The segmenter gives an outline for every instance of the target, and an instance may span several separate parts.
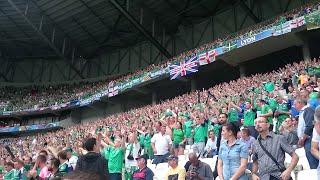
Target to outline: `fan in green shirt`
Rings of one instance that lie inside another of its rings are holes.
[[[143,148],[145,144],[144,145],[145,141],[145,134],[140,133],[138,137],[138,140],[140,144],[141,148]]]
[[[256,117],[256,112],[252,109],[251,108],[244,111],[244,121],[243,126],[254,126],[254,121]]]
[[[260,102],[262,103],[261,108],[261,115],[259,116],[267,117],[268,122],[271,124],[273,124],[273,122],[272,118],[273,112],[269,105],[265,104],[265,101],[263,100]]]
[[[205,129],[205,123],[201,124],[200,124],[195,127],[194,132],[194,143],[205,142],[205,138],[204,134],[206,134],[207,133]]]
[[[183,125],[183,130],[185,134],[184,134],[186,138],[192,138],[192,128],[193,130],[192,126],[193,122],[191,119],[187,118],[187,122],[186,120]]]
[[[175,145],[179,145],[184,139],[184,133],[182,129],[173,128],[173,144]]]
[[[111,147],[108,146],[104,147],[101,151],[101,155],[107,160],[109,160],[109,156],[110,148]]]
[[[151,144],[151,138],[152,138],[150,134],[148,133],[149,134],[145,134],[144,143],[144,154],[147,154],[149,158],[152,158],[153,156],[153,150]]]
[[[5,164],[5,168],[6,172],[3,177],[3,180],[15,180],[16,170],[15,171],[13,163],[9,162],[10,163]]]
[[[238,116],[239,118],[238,113],[237,109],[236,109],[232,107],[232,109],[231,107],[228,113],[228,120],[230,123],[233,122],[238,122]]]
[[[268,100],[267,99],[269,105],[273,112],[274,111],[275,111],[278,105],[278,102],[276,101],[277,100],[271,97],[269,97]]]
[[[288,104],[284,102],[278,104],[277,109],[275,113],[278,117],[277,118],[276,129],[276,133],[279,133],[279,128],[282,123],[285,119],[289,117],[290,112],[288,108]]]
[[[109,151],[108,156],[109,160],[108,161],[108,165],[109,173],[122,173],[123,164],[124,156],[124,147],[121,146],[121,141],[120,139],[116,139],[114,145],[115,146],[109,146]]]

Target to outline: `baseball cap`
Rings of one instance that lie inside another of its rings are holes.
[[[137,157],[136,160],[143,159],[145,159],[146,162],[148,158],[147,155],[141,155]]]
[[[178,157],[174,155],[171,155],[166,159],[171,160],[177,160],[178,162]]]

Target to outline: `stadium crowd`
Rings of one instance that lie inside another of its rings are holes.
[[[112,79],[94,82],[81,82],[73,84],[66,84],[54,86],[33,86],[20,88],[12,87],[1,87],[0,96],[0,111],[22,111],[31,109],[38,110],[45,107],[49,107],[69,102],[73,100],[86,98],[95,94],[108,86],[109,82],[123,82],[140,76],[144,73],[165,68],[172,62],[180,61],[188,57],[208,51],[215,48],[223,46],[227,44],[234,44],[238,38],[250,36],[256,33],[261,32],[264,30],[283,23],[288,20],[299,17],[316,10],[320,9],[320,2],[316,3],[308,3],[301,7],[292,10],[272,19],[254,25],[235,33],[226,35],[226,36],[216,39],[210,43],[204,44],[197,48],[184,52],[177,56],[162,62],[156,65],[152,64],[142,70],[138,70]]]
[[[151,105],[116,114],[94,121],[70,127],[59,131],[16,138],[0,139],[0,179],[9,180],[24,179],[98,179],[125,180],[175,179],[210,180],[218,177],[223,180],[246,179],[290,179],[291,172],[295,170],[299,159],[296,150],[303,149],[310,169],[318,168],[320,132],[320,94],[319,59],[314,59],[291,64],[272,72],[245,77],[232,81],[220,84],[206,90],[191,92],[160,103],[155,105]],[[0,90],[1,105],[9,110],[18,111],[36,107],[45,107],[65,102],[85,96],[89,96],[107,86],[108,80],[92,83],[84,83],[72,85],[63,85],[48,87],[31,87],[18,90],[7,87]],[[129,74],[115,80],[120,81],[135,77],[144,72],[167,67],[168,63],[220,46],[225,42],[241,36],[246,36],[276,24],[319,8],[319,4],[309,4],[267,22],[262,23],[248,29],[204,45],[196,49],[183,53],[179,56],[157,65],[151,65],[144,71],[140,70]],[[290,161],[285,164],[286,154],[291,156]],[[160,169],[164,165],[171,168]],[[181,163],[182,157],[187,161]]]
[[[151,179],[156,176],[153,168],[148,168],[150,161],[158,166],[168,163],[170,168],[161,173],[169,179],[213,179],[216,175],[223,179],[247,179],[246,169],[251,170],[253,179],[269,179],[269,177],[289,179],[291,171],[297,166],[298,157],[294,150],[304,148],[310,169],[316,169],[318,165],[319,151],[320,110],[319,106],[320,98],[319,94],[320,80],[318,69],[320,59],[315,59],[291,64],[270,73],[253,75],[217,85],[207,90],[191,92],[160,103],[155,105],[151,105],[110,116],[96,121],[74,126],[54,132],[25,137],[2,139],[0,144],[1,170],[4,179],[53,179],[63,176],[78,177],[77,175],[89,175],[102,179]],[[216,166],[202,161],[202,158],[217,159]],[[292,156],[290,164],[284,164],[285,152]],[[187,161],[184,165],[179,164],[182,155],[188,155]],[[268,157],[267,151],[274,157]]]

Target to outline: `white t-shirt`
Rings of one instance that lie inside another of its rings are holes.
[[[69,163],[72,167],[74,171],[77,163],[78,157],[73,155],[72,155],[70,159],[69,158]]]
[[[215,137],[214,141],[210,138],[208,138],[207,143],[205,149],[207,151],[213,150],[217,149],[216,145],[217,139],[217,137]]]
[[[320,135],[316,132],[315,128],[313,128],[313,132],[312,139],[313,142],[318,142],[319,144],[320,140]]]
[[[157,153],[154,155],[164,155],[168,153],[169,151],[169,145],[173,144],[172,143],[172,141],[170,137],[171,136],[164,134],[163,136],[160,132],[156,134],[155,133],[151,140],[152,141],[150,142],[155,144],[155,146]]]
[[[140,145],[139,143],[133,144],[126,143],[125,161],[125,166],[128,167],[133,166],[137,166],[137,163],[135,159],[139,156]],[[130,153],[131,145],[132,147],[132,155],[134,159],[135,160],[131,160],[127,159],[127,158]]]

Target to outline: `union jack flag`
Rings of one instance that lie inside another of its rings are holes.
[[[170,72],[170,80],[172,80],[181,77],[185,76],[188,74],[190,74],[198,71],[199,62],[198,61],[198,56],[194,56],[189,59],[187,59],[179,63],[174,64],[170,64],[169,66]]]
[[[199,55],[199,64],[200,66],[209,64],[213,62],[218,54],[217,53],[215,50],[211,50]]]

